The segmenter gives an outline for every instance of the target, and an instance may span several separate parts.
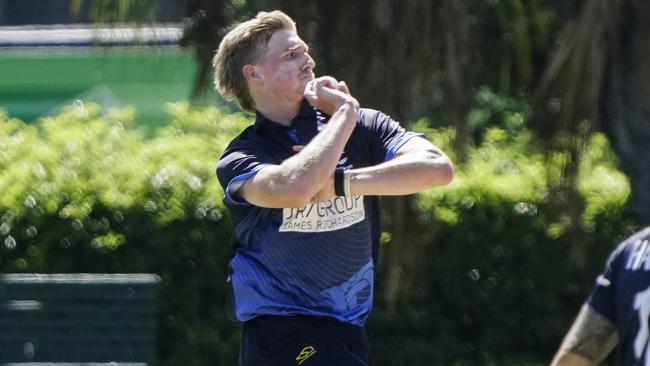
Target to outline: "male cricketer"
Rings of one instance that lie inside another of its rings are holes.
[[[578,366],[597,365],[618,345],[615,357],[615,365],[625,366],[638,365],[650,365],[650,357],[648,343],[650,339],[650,226],[624,240],[609,256],[603,272],[596,280],[595,286],[567,334],[552,362],[552,366]]]
[[[281,11],[261,12],[254,18],[238,25],[222,39],[213,61],[216,88],[228,99],[236,99],[243,109],[255,113],[255,122],[230,143],[217,164],[217,176],[224,190],[224,200],[234,225],[234,254],[229,264],[228,286],[232,291],[232,316],[243,324],[239,363],[246,366],[281,365],[326,366],[370,365],[370,354],[363,325],[372,306],[374,263],[379,235],[378,196],[411,194],[432,187],[446,185],[452,180],[453,167],[446,155],[420,135],[405,131],[398,123],[379,111],[361,108],[344,83],[329,76],[314,78],[315,64],[304,41],[298,36],[294,21]]]

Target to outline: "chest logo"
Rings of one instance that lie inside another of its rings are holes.
[[[353,225],[364,220],[365,216],[364,203],[363,196],[356,196],[352,197],[334,197],[327,201],[318,203],[310,204],[302,208],[287,208],[283,209],[283,220],[279,230],[281,232],[323,232],[339,230]]]

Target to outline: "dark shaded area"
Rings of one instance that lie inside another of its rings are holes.
[[[82,23],[91,23],[90,10],[90,1],[83,1],[78,15],[72,13],[72,0],[0,0],[0,26],[41,25],[67,24]],[[157,5],[156,16],[157,22],[181,22],[185,13],[185,5],[183,2],[171,0],[159,0]]]

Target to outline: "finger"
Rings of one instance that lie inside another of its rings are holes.
[[[296,145],[292,146],[293,151],[298,152],[299,152],[304,149],[305,146],[303,145]]]
[[[322,76],[315,80],[317,84],[316,87],[319,88],[323,88],[338,89],[338,81],[334,78],[330,76]]]
[[[316,80],[312,80],[308,82],[305,87],[305,93],[311,92],[312,94],[315,93],[317,85],[317,81]]]
[[[347,94],[343,91],[338,89],[338,86],[334,88],[323,88],[318,90],[318,97],[321,98],[328,100],[334,97],[339,98],[343,98],[347,97]]]
[[[348,94],[349,96],[350,92],[349,89],[345,81],[342,81],[338,83],[338,89],[346,94]]]
[[[316,87],[317,84],[315,80],[313,80],[306,84],[305,89],[303,95],[309,99],[314,100],[318,98]]]

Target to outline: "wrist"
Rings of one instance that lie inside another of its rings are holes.
[[[346,194],[344,186],[345,176],[345,169],[343,168],[336,168],[335,172],[334,173],[334,191],[336,196],[345,196]]]
[[[351,171],[344,168],[336,168],[334,175],[334,190],[336,196],[349,197],[351,196],[350,184],[351,180]]]
[[[344,192],[346,197],[352,197],[350,185],[351,183],[352,172],[349,170],[345,170],[344,173],[344,183],[343,181]]]
[[[358,101],[354,98],[352,97],[348,97],[343,100],[336,108],[337,111],[341,111],[348,112],[348,111],[356,113],[358,111],[359,105]]]

